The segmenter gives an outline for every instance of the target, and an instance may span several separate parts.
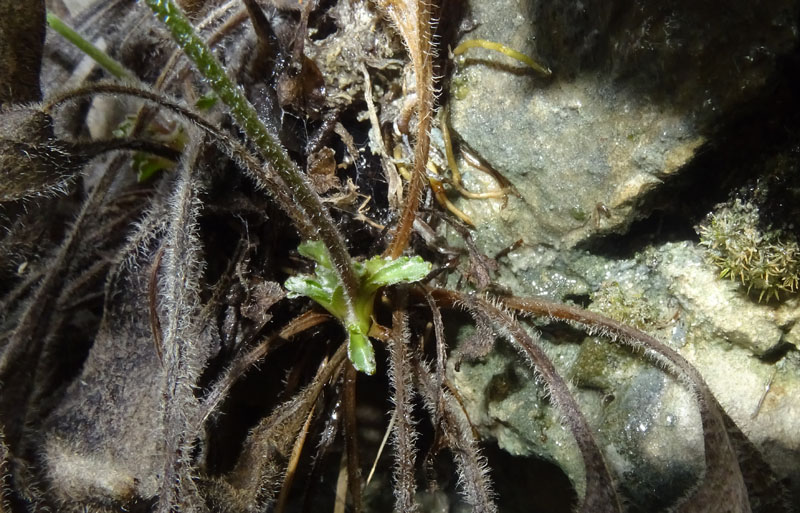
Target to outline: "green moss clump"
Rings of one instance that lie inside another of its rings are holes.
[[[737,199],[731,203],[725,204],[710,214],[707,218],[697,229],[701,239],[700,244],[706,248],[707,258],[715,265],[721,269],[720,277],[728,277],[732,280],[739,280],[749,293],[758,291],[759,301],[772,298],[779,299],[779,292],[795,293],[800,282],[800,246],[791,234],[769,227],[762,229],[759,225],[760,219],[758,206]]]
[[[624,288],[618,281],[604,282],[600,289],[592,294],[592,301],[591,310],[596,311],[622,323],[628,324],[638,329],[647,331],[662,323],[658,308],[648,300],[647,294],[643,290]]]
[[[641,370],[628,349],[595,337],[590,337],[583,342],[573,369],[572,379],[579,386],[608,392],[614,389],[620,376],[630,376]],[[604,283],[592,296],[592,303],[589,309],[639,329],[651,332],[664,323],[656,303],[650,301],[645,291],[635,287],[625,287],[615,280]]]

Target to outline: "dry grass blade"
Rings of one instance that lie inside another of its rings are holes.
[[[389,438],[393,432],[397,414],[393,411],[383,437],[380,444],[372,465],[368,474],[365,484],[365,488],[369,487],[376,470],[379,462]]]
[[[302,450],[309,431],[309,428],[316,409],[312,406],[301,429],[293,448],[288,462],[287,469],[278,498],[275,513],[284,513],[288,504],[289,496],[296,472]]]
[[[347,473],[346,452],[343,452],[340,459],[340,466],[335,489],[335,501],[333,513],[346,513],[346,501],[348,482]]]

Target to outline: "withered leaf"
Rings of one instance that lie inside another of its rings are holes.
[[[258,325],[262,325],[269,321],[272,316],[269,312],[270,308],[284,297],[285,293],[278,283],[270,281],[261,281],[252,288],[248,299],[240,306],[240,312],[244,317],[253,321]]]

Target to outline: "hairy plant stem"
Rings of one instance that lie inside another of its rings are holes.
[[[692,389],[698,402],[702,422],[706,467],[703,480],[693,492],[683,499],[676,511],[684,513],[695,513],[709,510],[713,505],[727,503],[731,507],[725,511],[750,512],[750,506],[746,488],[736,453],[726,427],[722,409],[699,371],[674,350],[653,337],[636,329],[601,315],[571,306],[538,299],[509,297],[501,299],[504,305],[514,310],[573,322],[583,325],[591,332],[598,332],[620,343],[637,348],[642,348],[647,356],[663,365]]]
[[[252,141],[264,158],[274,169],[290,190],[312,224],[316,228],[318,237],[324,242],[343,287],[350,316],[355,319],[353,300],[357,293],[358,283],[353,270],[353,264],[342,237],[325,207],[302,173],[283,148],[273,137],[260,119],[255,109],[238,86],[228,76],[221,64],[200,37],[196,34],[192,25],[179,8],[170,0],[145,0],[147,4],[158,18],[168,27],[175,41],[195,64],[209,85],[226,105],[235,121]]]
[[[361,513],[363,510],[361,473],[358,455],[358,436],[356,410],[356,377],[357,373],[351,362],[347,362],[344,371],[344,395],[343,399],[344,411],[345,440],[347,459],[347,471],[349,490],[353,504],[354,513]]]
[[[196,416],[201,406],[189,384],[197,383],[201,372],[206,366],[211,354],[210,348],[201,342],[202,320],[196,314],[199,310],[199,285],[202,268],[198,221],[200,210],[199,196],[202,182],[199,160],[204,139],[197,137],[187,150],[175,188],[170,199],[170,223],[163,243],[163,281],[158,285],[165,320],[161,336],[163,350],[161,362],[165,370],[162,393],[163,437],[166,455],[156,511],[162,513],[171,511],[174,503],[193,505],[192,511],[204,511],[197,500],[198,495],[193,478],[192,448],[198,435],[192,429],[191,419]]]
[[[448,390],[439,389],[437,383],[438,379],[423,360],[416,358],[413,367],[418,385],[417,390],[430,415],[439,414],[437,422],[442,430],[444,444],[451,449],[451,453],[457,468],[459,486],[466,502],[472,506],[474,512],[489,513],[497,513],[498,509],[494,499],[486,460],[480,453],[477,436],[466,414],[466,410],[460,405],[457,397]],[[441,408],[437,405],[442,397]]]
[[[408,245],[423,189],[430,146],[430,130],[434,99],[434,81],[432,63],[435,50],[433,43],[431,13],[432,6],[428,1],[414,0],[378,0],[403,37],[414,69],[417,98],[417,108],[418,120],[414,156],[414,164],[405,205],[390,245],[384,254],[393,259],[401,255]]]
[[[494,328],[493,332],[506,339],[516,347],[523,356],[527,357],[546,386],[551,399],[563,417],[565,425],[570,429],[576,441],[586,469],[586,489],[580,511],[587,513],[591,512],[618,513],[621,509],[610,474],[601,451],[594,439],[591,427],[586,420],[565,381],[558,372],[552,362],[528,332],[506,312],[485,299],[471,295],[459,294],[456,302],[461,304],[472,314],[479,312]]]
[[[394,410],[393,416],[396,420],[392,432],[392,441],[395,448],[394,482],[395,494],[395,512],[413,513],[421,510],[416,500],[416,491],[415,470],[417,433],[413,416],[413,403],[414,395],[410,348],[410,334],[406,307],[407,299],[407,290],[399,287],[394,298],[398,305],[392,315],[392,329],[389,341],[390,360],[389,367],[390,380],[394,390],[393,394]]]

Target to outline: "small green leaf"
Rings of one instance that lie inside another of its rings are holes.
[[[426,275],[430,273],[432,267],[431,263],[425,261],[419,256],[413,257],[401,257],[394,260],[390,260],[380,257],[374,257],[366,262],[367,278],[368,286],[377,288],[383,286],[391,285],[399,283],[411,283],[423,279]]]
[[[348,355],[355,368],[368,374],[373,374],[376,368],[374,350],[367,336],[372,323],[372,315],[376,293],[380,287],[400,283],[410,283],[424,278],[431,270],[432,265],[418,256],[412,257],[403,257],[392,260],[376,256],[364,262],[354,262],[353,269],[359,281],[357,295],[351,299],[355,311],[349,311],[344,296],[344,288],[332,266],[328,251],[322,241],[307,241],[299,245],[298,253],[316,262],[315,272],[313,276],[301,275],[289,278],[285,284],[290,297],[307,296],[319,304],[344,324],[348,334]]]
[[[289,292],[289,297],[293,298],[302,296],[306,296],[311,298],[318,303],[330,303],[332,299],[332,295],[331,291],[325,289],[318,281],[307,275],[299,275],[288,278],[285,283],[285,287]]]
[[[131,136],[136,121],[134,116],[129,115],[112,131],[112,135],[117,138],[122,138]]]
[[[348,345],[348,357],[353,364],[356,370],[371,375],[375,373],[376,365],[374,350],[371,343],[366,336],[362,333],[358,327],[352,326],[348,331],[349,338]]]
[[[318,264],[328,269],[333,269],[327,249],[322,241],[308,241],[301,243],[298,247],[298,252],[304,257],[312,259]]]
[[[172,169],[175,165],[173,161],[157,156],[141,152],[137,152],[132,159],[132,164],[137,173],[137,179],[138,183],[144,183],[161,171]]]

